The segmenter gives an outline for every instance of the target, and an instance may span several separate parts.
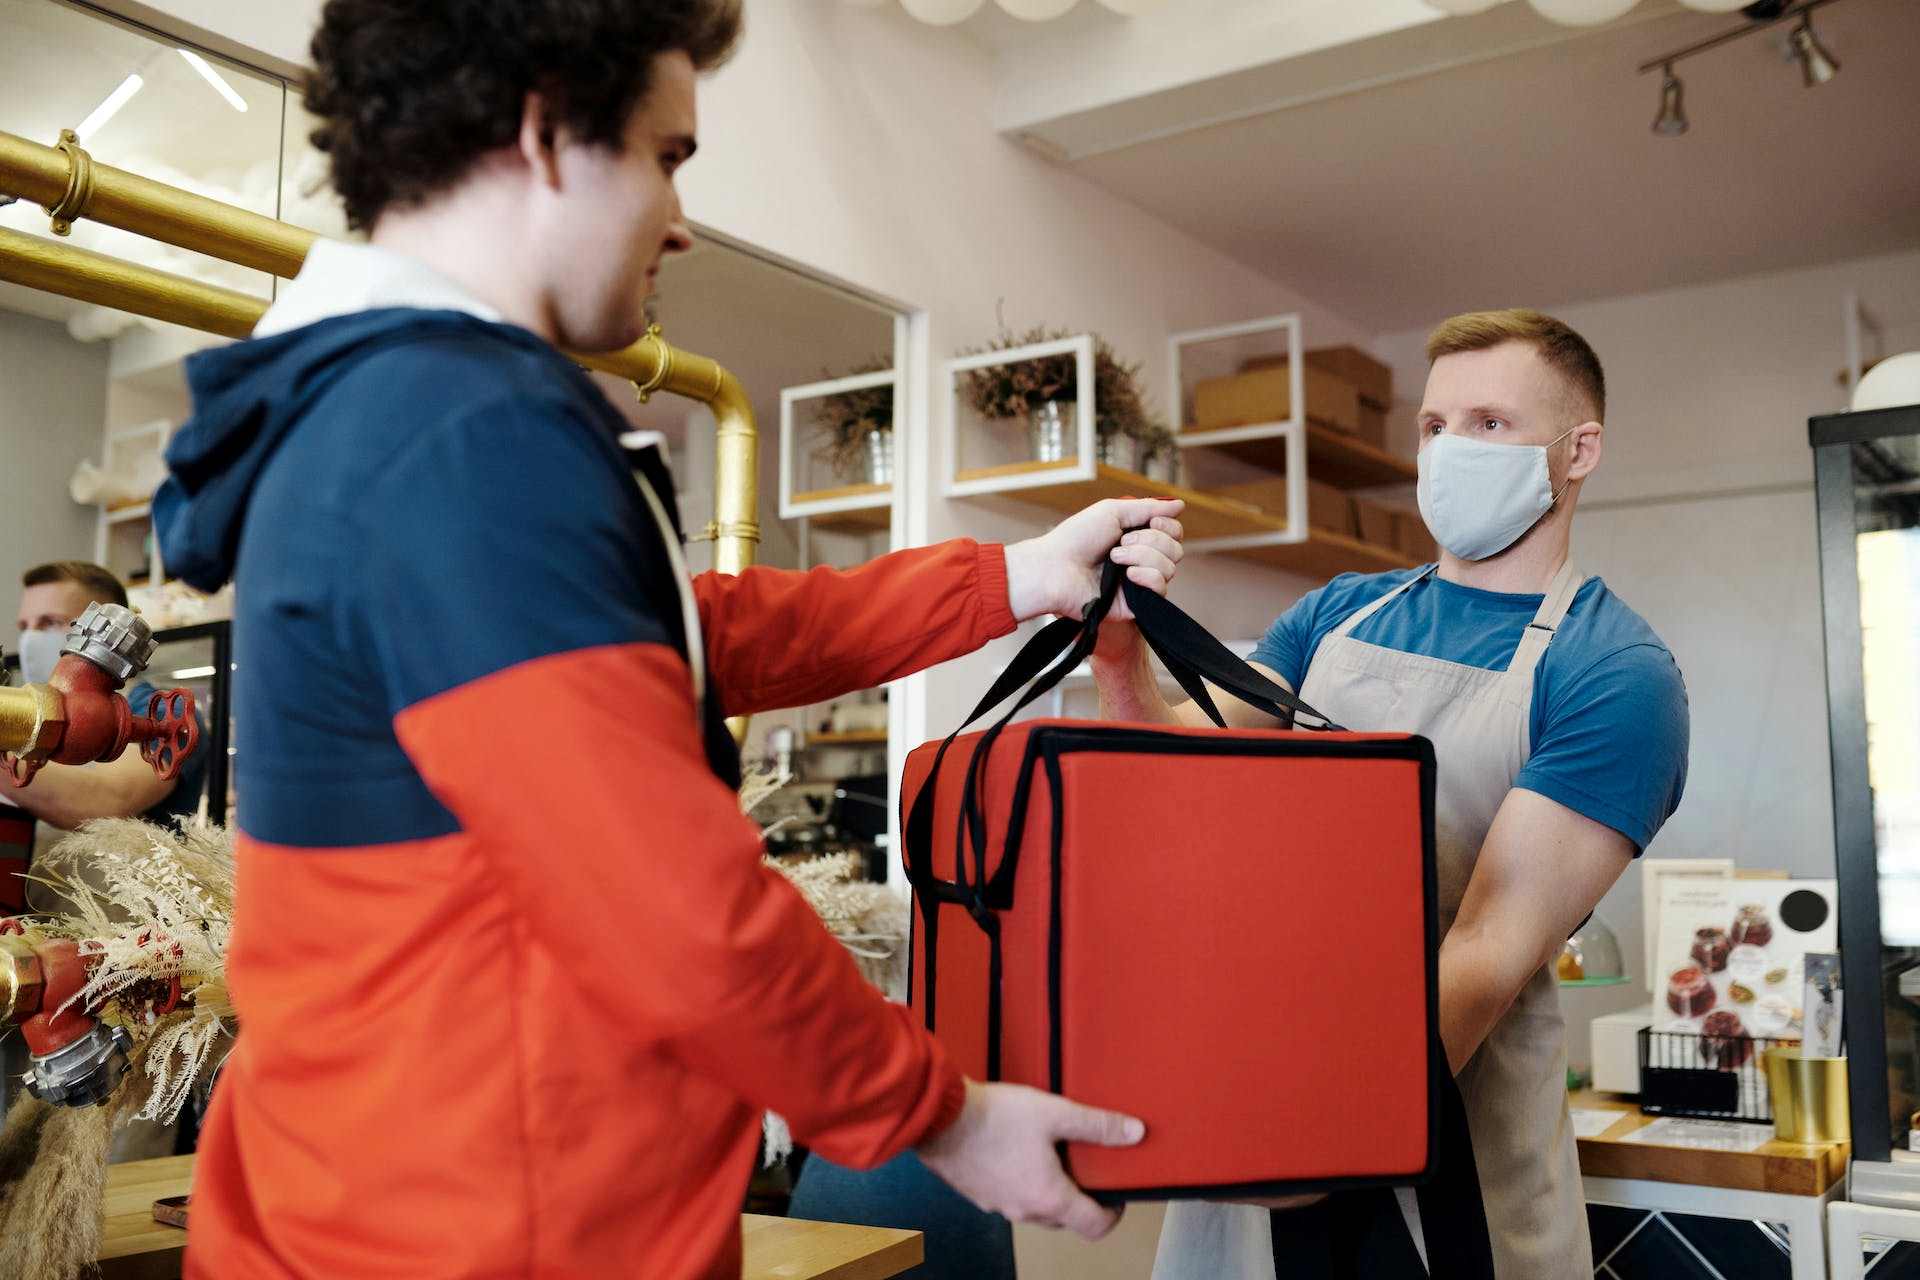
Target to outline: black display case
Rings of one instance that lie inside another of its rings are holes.
[[[1920,1164],[1909,1161],[1909,1135],[1920,1104],[1920,692],[1920,439],[1920,405],[1811,418],[1825,640],[1833,812],[1855,1170],[1878,1165],[1887,1174],[1920,1180]]]

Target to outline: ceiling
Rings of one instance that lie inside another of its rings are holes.
[[[122,167],[161,166],[230,188],[239,187],[243,172],[279,158],[286,93],[281,82],[212,58],[217,72],[246,106],[237,111],[167,43],[90,13],[45,0],[0,0],[0,124],[0,128],[51,145],[62,128],[75,128],[132,73],[140,74],[144,84],[84,145],[97,160]],[[274,212],[268,195],[260,212]]]
[[[1636,75],[1636,64],[1739,23],[1739,19],[1654,8],[1604,30],[1579,33],[1489,61],[1469,61],[1199,128],[1171,119],[1164,137],[1136,117],[1128,125],[1136,138],[1065,162],[1073,170],[1377,333],[1416,327],[1446,313],[1481,306],[1563,304],[1920,247],[1920,83],[1912,53],[1920,48],[1920,5],[1908,0],[1844,0],[1818,10],[1815,30],[1843,66],[1836,80],[1809,90],[1784,54],[1779,27],[1681,63],[1692,129],[1677,140],[1649,132],[1659,101],[1658,75]],[[1482,18],[1509,24],[1533,19],[1516,3]]]

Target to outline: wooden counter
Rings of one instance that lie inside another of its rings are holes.
[[[1751,1152],[1663,1146],[1620,1141],[1624,1137],[1660,1118],[1643,1114],[1636,1105],[1611,1096],[1582,1091],[1568,1099],[1574,1109],[1619,1111],[1620,1119],[1599,1137],[1578,1139],[1580,1166],[1584,1176],[1669,1182],[1736,1190],[1819,1197],[1845,1177],[1850,1153],[1848,1142],[1806,1145],[1771,1140]]]
[[[923,1239],[917,1232],[743,1214],[744,1280],[884,1280],[923,1261]],[[153,1200],[187,1193],[194,1157],[182,1156],[119,1164],[110,1168],[106,1196],[107,1223],[100,1260],[104,1280],[175,1280],[180,1276],[186,1232],[152,1222]]]

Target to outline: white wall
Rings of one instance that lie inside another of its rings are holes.
[[[99,457],[107,384],[108,351],[104,345],[87,346],[74,342],[56,321],[0,310],[0,608],[13,609],[21,572],[37,564],[60,558],[93,558],[97,510],[73,503],[67,491],[69,478],[80,460]],[[0,643],[12,649],[12,612],[0,614]]]
[[[1558,307],[1530,301],[1571,324],[1592,343],[1606,368],[1609,406],[1606,457],[1583,496],[1575,527],[1575,559],[1637,609],[1672,648],[1687,682],[1692,722],[1690,772],[1683,805],[1648,850],[1647,857],[1731,856],[1741,867],[1782,869],[1801,877],[1830,877],[1834,870],[1823,642],[1807,418],[1844,407],[1842,298],[1852,288],[1883,324],[1886,352],[1920,347],[1920,251],[1680,290]],[[1586,1062],[1590,1017],[1642,1002],[1640,877],[1636,866],[1607,896],[1598,912],[1619,935],[1635,986],[1563,992],[1573,1061]],[[1411,439],[1412,413],[1425,373],[1424,330],[1386,336],[1376,346],[1394,365],[1406,397],[1396,424]]]
[[[682,181],[689,215],[720,231],[926,313],[926,349],[933,362],[993,336],[1000,314],[1016,329],[1039,323],[1100,330],[1127,356],[1144,360],[1155,393],[1164,405],[1164,342],[1170,331],[1297,309],[1306,313],[1313,343],[1357,340],[1354,326],[995,135],[987,55],[960,39],[930,30],[892,11],[791,0],[755,6],[741,54],[711,80],[702,100],[702,154]],[[1190,564],[1180,593],[1210,625],[1232,638],[1258,633],[1304,586],[1297,580],[1216,559]],[[1046,520],[1008,502],[928,502],[924,537],[1018,538],[1045,528]],[[929,681],[926,732],[945,732],[984,686],[986,665],[1006,660],[1004,643],[973,661],[954,664]],[[922,390],[937,395],[929,369]]]

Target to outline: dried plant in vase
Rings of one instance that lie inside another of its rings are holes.
[[[0,1277],[29,1276],[63,1280],[91,1270],[101,1242],[109,1145],[116,1125],[135,1117],[170,1124],[193,1095],[203,1094],[238,1031],[226,986],[225,963],[233,900],[232,844],[225,829],[203,826],[164,827],[135,820],[99,820],[87,823],[48,852],[32,878],[64,900],[63,911],[22,918],[17,925],[30,941],[72,940],[91,964],[87,984],[70,1002],[111,1026],[123,1028],[134,1043],[127,1072],[102,1107],[54,1106],[23,1092],[0,1126]],[[156,1006],[155,990],[174,991],[178,991]]]
[[[1150,422],[1146,431],[1138,440],[1141,472],[1150,479],[1170,484],[1178,483],[1180,452],[1175,433],[1162,421],[1155,419]]]
[[[892,481],[892,442],[895,387],[884,385],[821,396],[815,403],[811,418],[813,427],[824,439],[813,455],[844,481],[886,485]],[[889,371],[894,366],[890,357],[876,356],[840,374],[823,373],[823,380]]]
[[[962,401],[978,415],[991,420],[1024,419],[1029,423],[1035,461],[1054,462],[1067,456],[1075,402],[1079,391],[1077,361],[1071,353],[984,367],[964,373],[961,384]],[[1094,367],[1095,436],[1102,460],[1131,465],[1132,456],[1121,456],[1123,448],[1136,451],[1156,426],[1139,387],[1140,363],[1122,361],[1107,340],[1095,334]],[[1039,326],[1020,334],[1004,333],[985,347],[965,350],[963,356],[1008,350],[1076,336],[1070,331]]]

